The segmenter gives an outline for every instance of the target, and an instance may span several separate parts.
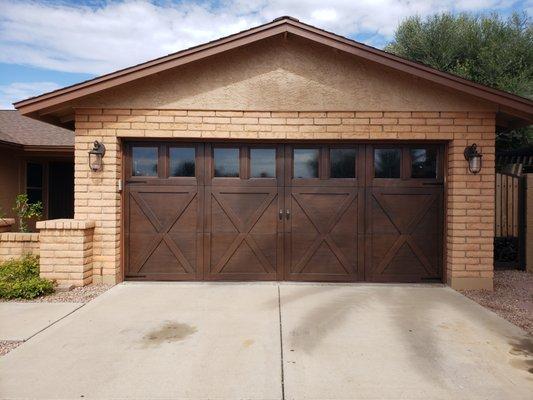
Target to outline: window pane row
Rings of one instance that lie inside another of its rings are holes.
[[[401,177],[402,153],[402,148],[376,148],[374,151],[374,178],[397,179]],[[411,165],[410,166],[410,178],[434,179],[437,178],[437,149],[433,147],[425,148],[410,148],[409,151]]]
[[[152,147],[140,146],[132,148],[132,175],[137,176],[154,177],[158,176],[159,147]],[[169,176],[174,177],[195,177],[195,160],[196,152],[194,147],[171,147],[169,150]]]
[[[437,178],[437,157],[438,153],[436,147],[413,147],[409,148],[410,178],[433,179]],[[402,153],[402,147],[374,148],[374,177],[384,179],[401,179]],[[320,163],[320,148],[294,148],[293,153],[293,178],[298,179],[319,179]],[[356,148],[329,148],[329,178],[350,179],[356,178]],[[236,178],[240,176],[240,147],[214,147],[213,152],[214,165],[213,170],[214,177]],[[196,148],[192,147],[170,147],[168,153],[169,177],[195,177]],[[132,176],[158,177],[159,147],[155,146],[134,146],[132,150]],[[276,178],[276,148],[251,148],[249,153],[250,171],[250,178]],[[35,187],[39,187],[39,174],[29,168],[28,181]]]

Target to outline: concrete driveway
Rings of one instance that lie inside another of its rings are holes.
[[[0,398],[196,399],[530,399],[533,392],[531,340],[523,331],[448,288],[435,286],[385,285],[252,284],[131,283],[119,285],[35,336],[0,360]]]

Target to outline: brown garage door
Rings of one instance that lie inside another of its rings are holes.
[[[273,280],[413,282],[440,279],[442,275],[443,174],[443,149],[442,145],[412,144],[303,144],[197,143],[144,142],[127,144],[125,160],[125,279],[170,280]]]

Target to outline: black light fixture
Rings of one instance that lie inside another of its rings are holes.
[[[106,150],[104,144],[99,142],[100,141],[95,140],[93,144],[93,148],[89,152],[89,165],[92,171],[96,172],[102,170],[102,160]]]
[[[477,150],[477,146],[475,143],[470,146],[467,146],[464,151],[464,156],[468,163],[468,168],[471,173],[476,174],[480,172],[482,165],[482,155]]]

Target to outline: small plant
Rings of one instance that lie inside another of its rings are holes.
[[[42,202],[39,201],[35,203],[29,203],[27,194],[20,194],[16,196],[15,205],[12,210],[16,213],[18,220],[20,232],[28,232],[29,230],[27,223],[27,220],[35,218],[40,218],[42,215],[43,207]]]
[[[55,290],[51,281],[39,277],[39,260],[37,256],[27,255],[17,260],[10,260],[0,264],[0,298],[11,299],[17,298],[26,299],[32,299],[36,297],[51,293]]]

